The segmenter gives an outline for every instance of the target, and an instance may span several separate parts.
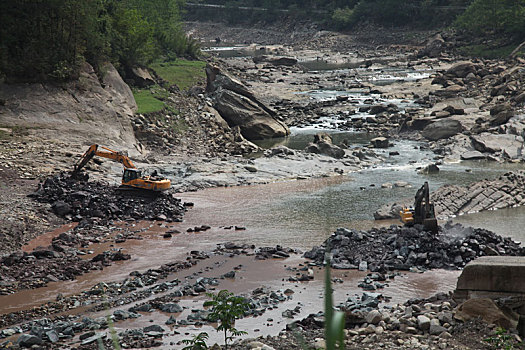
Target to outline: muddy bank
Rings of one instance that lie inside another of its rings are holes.
[[[52,230],[53,226],[63,224],[64,220],[50,212],[47,205],[37,202],[28,197],[38,187],[38,182],[31,173],[26,172],[21,177],[19,172],[9,167],[5,163],[0,166],[0,201],[2,205],[0,212],[0,243],[0,257],[20,249],[22,245],[31,239],[45,232]]]
[[[50,282],[74,280],[77,276],[97,270],[102,270],[105,266],[109,266],[114,261],[130,260],[130,255],[124,253],[119,250],[105,251],[93,257],[84,259],[80,256],[86,255],[86,251],[73,248],[61,244],[61,242],[70,242],[72,237],[63,234],[53,241],[53,245],[47,248],[41,247],[29,253],[25,252],[15,252],[0,259],[2,266],[0,273],[0,295],[4,295],[11,294],[24,289],[32,289],[46,286]]]
[[[94,331],[108,329],[109,325],[107,317],[96,317],[84,316],[99,311],[107,313],[110,308],[114,319],[117,322],[138,318],[156,310],[172,315],[163,326],[155,326],[157,331],[163,333],[169,329],[210,323],[207,318],[209,311],[192,308],[192,312],[185,318],[181,317],[181,313],[188,306],[180,306],[181,299],[198,297],[209,291],[214,291],[220,280],[234,280],[242,265],[222,273],[220,267],[224,258],[230,259],[242,256],[258,261],[272,259],[284,259],[298,253],[296,250],[279,247],[258,247],[227,242],[211,252],[192,251],[185,261],[169,262],[159,267],[142,272],[134,271],[125,280],[116,282],[100,282],[79,294],[64,296],[60,293],[55,300],[31,309],[3,314],[0,319],[0,327],[11,327],[0,331],[0,339],[21,333],[27,333],[16,340],[23,347],[27,347],[28,342],[32,341],[52,347],[58,346],[57,342],[64,344],[76,343],[86,345],[96,342],[95,338],[85,341],[95,335]],[[289,295],[295,293],[291,290],[276,290],[261,287],[254,290],[246,297],[251,306],[245,317],[259,317],[268,309],[273,309],[278,304],[289,299]],[[135,340],[145,341],[151,338],[161,338],[162,334],[147,334],[154,329],[149,326],[142,331],[135,329],[119,334],[123,342],[128,341],[127,335],[137,331]],[[198,277],[204,271],[196,270],[183,275],[179,273],[187,270],[208,259],[213,260],[205,270],[216,274],[216,277]],[[79,343],[73,337],[80,334]],[[99,333],[99,337],[105,337],[105,333]],[[67,315],[62,314],[67,311]]]

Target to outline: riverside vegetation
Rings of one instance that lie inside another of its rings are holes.
[[[1,43],[0,58],[0,74],[10,81],[26,81],[69,80],[78,78],[82,62],[87,61],[103,75],[101,64],[109,60],[121,69],[121,73],[135,66],[148,64],[158,57],[173,58],[179,56],[195,57],[198,53],[198,44],[186,36],[181,26],[182,0],[159,1],[155,0],[141,1],[135,0],[115,1],[117,0],[101,1],[71,0],[65,1],[20,1],[8,0],[0,3],[0,20],[3,24],[0,30]]]
[[[195,58],[199,55],[199,44],[184,33],[181,23],[182,14],[186,12],[186,18],[194,18],[199,20],[220,17],[232,23],[245,22],[275,22],[289,17],[302,21],[307,20],[320,21],[323,26],[334,29],[351,30],[364,23],[373,23],[386,26],[420,28],[444,28],[450,25],[468,34],[471,42],[465,48],[465,52],[491,56],[508,53],[523,40],[525,32],[525,1],[459,0],[414,0],[401,2],[389,0],[321,0],[317,1],[279,0],[252,1],[218,0],[213,3],[224,7],[210,9],[198,6],[207,4],[203,1],[196,1],[186,8],[184,0],[157,1],[118,0],[96,1],[79,0],[57,1],[22,1],[8,0],[0,3],[0,20],[3,24],[0,30],[0,76],[10,81],[37,81],[78,79],[82,62],[88,62],[103,76],[103,62],[112,61],[123,75],[135,66],[149,65],[156,59],[172,59],[183,56]]]

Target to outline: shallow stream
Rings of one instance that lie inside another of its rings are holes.
[[[143,271],[176,260],[185,259],[189,250],[212,250],[217,244],[232,241],[265,246],[279,245],[306,250],[321,243],[338,227],[368,229],[374,226],[398,224],[397,221],[373,221],[373,214],[382,204],[414,197],[415,191],[427,180],[432,190],[446,184],[466,184],[485,178],[493,178],[507,171],[521,168],[520,164],[499,164],[482,161],[441,164],[439,174],[423,175],[416,170],[436,161],[435,156],[419,142],[394,140],[391,148],[373,150],[385,158],[384,162],[367,170],[347,175],[319,179],[282,182],[265,185],[209,189],[180,195],[184,201],[196,204],[187,213],[183,223],[170,223],[167,227],[181,231],[170,239],[161,238],[162,223],[138,223],[136,228],[145,240],[129,240],[118,246],[133,257],[130,261],[118,262],[106,269],[81,276],[76,281],[50,283],[48,287],[0,297],[0,314],[28,308],[54,299],[59,292],[65,296],[86,290],[101,281],[115,281],[125,279],[133,270]],[[237,293],[248,293],[260,285],[276,289],[294,287],[296,291],[292,300],[262,316],[266,321],[250,318],[239,321],[237,328],[250,330],[249,336],[276,334],[288,321],[279,316],[285,308],[293,308],[298,304],[303,307],[299,317],[322,310],[322,278],[317,278],[307,284],[286,282],[291,273],[284,267],[303,261],[299,256],[282,261],[255,262],[252,258],[226,259],[224,270],[232,270],[228,264],[242,265],[234,283],[224,279],[217,288],[227,288]],[[431,271],[423,274],[410,273],[395,279],[382,293],[392,297],[392,302],[401,302],[412,297],[429,297],[437,292],[453,290],[459,271]],[[525,241],[525,232],[521,229],[525,223],[525,209],[519,208],[470,215],[453,219],[473,226],[484,227],[519,241]],[[292,137],[259,144],[263,147],[271,147],[278,143],[294,149],[303,149],[319,130],[330,131],[336,145],[346,140],[350,147],[365,147],[374,135],[325,129],[320,126],[292,130]],[[336,273],[344,279],[344,284],[335,286],[337,303],[349,296],[363,293],[356,285],[364,273],[349,271]],[[149,325],[151,321],[162,324],[169,316],[156,312],[127,323],[117,323],[117,329]],[[377,70],[376,81],[418,78],[428,73],[422,71],[416,77],[396,71],[386,72]],[[308,92],[314,99],[334,98],[342,92],[333,91]],[[193,307],[201,307],[202,297],[181,301],[189,313]],[[187,233],[188,228],[209,224],[211,229],[201,233]],[[406,182],[408,186],[387,188],[380,186],[388,182],[393,184],[400,181]],[[223,270],[211,268],[209,273],[200,273],[206,277],[217,277]],[[211,331],[210,326],[201,328],[189,327],[188,332]],[[401,107],[410,106],[411,101],[392,101]],[[227,228],[241,225],[242,230]],[[204,262],[198,269],[203,270],[208,262]],[[174,335],[173,340],[188,338]],[[173,277],[181,278],[187,272]],[[107,245],[97,249],[108,249]],[[183,334],[187,329],[179,329]]]

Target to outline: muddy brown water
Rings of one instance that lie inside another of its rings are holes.
[[[0,313],[7,313],[30,308],[55,299],[59,293],[65,296],[79,293],[102,281],[120,281],[128,277],[130,272],[155,268],[165,263],[185,259],[191,250],[211,251],[219,244],[230,241],[254,244],[259,247],[280,245],[305,250],[321,243],[338,227],[344,226],[367,230],[373,226],[393,224],[397,221],[377,222],[349,217],[327,217],[321,213],[292,207],[287,203],[291,196],[312,203],[314,209],[319,191],[351,181],[346,175],[321,179],[274,183],[268,185],[210,189],[181,195],[182,201],[195,203],[194,208],[189,209],[183,223],[145,222],[119,224],[117,232],[126,230],[135,231],[144,240],[130,240],[114,246],[109,243],[90,246],[94,253],[113,248],[120,248],[133,256],[131,260],[115,263],[101,271],[96,271],[80,276],[74,281],[50,283],[47,287],[0,297]],[[234,279],[221,279],[215,290],[227,289],[238,294],[248,294],[258,287],[265,287],[274,290],[291,288],[294,292],[292,298],[259,317],[250,317],[238,321],[237,328],[247,330],[249,338],[260,335],[276,334],[293,320],[281,317],[282,311],[300,306],[301,310],[296,319],[322,310],[323,283],[322,271],[315,267],[315,280],[305,283],[289,282],[287,278],[296,274],[286,268],[307,262],[299,255],[295,255],[287,259],[259,261],[252,256],[238,256],[233,258],[218,256],[201,261],[193,268],[170,275],[167,280],[201,277],[218,277],[236,267],[241,266]],[[381,293],[392,298],[391,303],[403,302],[412,297],[428,297],[438,292],[454,289],[459,272],[435,270],[421,274],[407,273],[395,278]],[[344,302],[349,296],[361,296],[363,292],[357,285],[366,273],[353,271],[334,271],[334,277],[340,277],[344,283],[334,283],[334,298],[336,303]],[[190,326],[171,329],[169,335],[164,337],[165,348],[170,348],[180,340],[189,338],[190,334],[206,331],[210,334],[210,343],[221,342],[220,336],[210,325],[200,327]],[[158,324],[168,329],[164,324],[170,315],[161,312],[144,313],[141,318],[116,323],[115,327],[120,330]],[[180,302],[186,309],[176,317],[184,318],[195,309],[200,309],[206,296],[183,298]],[[29,243],[26,248],[42,245],[71,226],[66,226]],[[212,228],[204,232],[194,233],[186,232],[188,228],[209,224]],[[162,238],[162,232],[173,228],[181,232],[168,239]],[[112,313],[115,308],[89,315],[95,317]],[[236,230],[234,226],[243,226],[244,230]],[[121,307],[127,310],[132,304]]]

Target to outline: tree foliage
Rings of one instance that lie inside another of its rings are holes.
[[[350,29],[359,23],[367,22],[385,26],[426,28],[443,26],[452,23],[457,15],[461,13],[471,0],[409,0],[405,1],[389,0],[348,0],[346,6],[342,6],[340,1],[338,7],[333,11],[331,20],[333,25],[340,29]]]
[[[205,332],[200,332],[199,334],[193,335],[191,339],[186,339],[182,340],[182,344],[188,345],[181,349],[184,350],[207,350],[208,348],[206,341],[208,339],[209,335]]]
[[[525,34],[525,0],[474,0],[464,13],[457,19],[456,24],[458,27],[476,34],[505,34],[520,37],[522,41]]]
[[[186,36],[181,27],[180,15],[184,0],[2,0],[0,7],[0,74],[14,80],[37,81],[52,79],[64,80],[77,78],[81,63],[86,61],[98,68],[101,61],[110,60],[122,66],[144,65],[159,57],[194,56],[198,53],[198,44]]]
[[[193,0],[189,11],[193,13],[200,13],[205,16],[217,18],[217,13],[221,8],[206,9],[205,4],[224,5],[225,20],[229,22],[264,21],[270,22],[289,16],[321,22],[333,28],[340,29],[350,29],[359,23],[369,22],[387,26],[401,26],[424,27],[440,26],[452,23],[456,16],[461,13],[472,0],[408,0],[404,1],[394,0]],[[201,7],[194,5],[200,3]]]

